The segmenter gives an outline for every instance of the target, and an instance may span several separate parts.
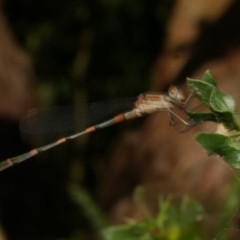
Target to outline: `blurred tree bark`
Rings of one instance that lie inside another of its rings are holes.
[[[34,106],[33,81],[34,75],[31,60],[26,51],[17,42],[5,15],[3,6],[4,2],[0,1],[0,112],[1,140],[4,147],[0,153],[1,158],[14,154],[15,150],[23,143],[17,142],[20,140],[19,137],[18,122],[21,115]]]
[[[11,156],[16,153],[16,149],[21,148],[21,145],[18,130],[18,121],[21,115],[34,105],[33,98],[33,90],[32,86],[33,76],[33,70],[31,64],[31,60],[25,50],[17,43],[5,16],[3,8],[3,3],[1,0],[0,5],[0,111],[1,119],[0,117],[1,149],[0,156],[2,160],[7,157]],[[0,222],[6,216],[4,212],[8,209],[8,204],[14,204],[16,201],[9,196],[11,191],[11,179],[14,181],[13,175],[9,174],[8,175],[1,174],[0,198],[1,202],[1,211]],[[6,239],[1,227],[0,234],[0,239],[5,240]],[[6,228],[5,222],[2,222],[4,228],[7,232]],[[9,211],[7,216],[13,216]],[[4,205],[4,201],[9,203]],[[11,225],[10,223],[7,227]]]
[[[33,71],[32,73],[31,61],[29,57],[25,51],[19,46],[14,37],[11,31],[7,22],[6,17],[3,11],[2,3],[0,3],[0,67],[0,114],[6,118],[10,118],[17,121],[20,116],[24,112],[32,106],[33,106],[32,85]]]

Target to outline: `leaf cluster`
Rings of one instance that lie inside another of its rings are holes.
[[[235,131],[234,134],[225,135],[221,134],[213,133],[200,133],[195,136],[195,140],[210,154],[216,154],[224,158],[226,162],[235,168],[240,169],[240,144],[237,138],[240,134],[240,123],[237,114],[236,108],[236,104],[232,96],[226,93],[220,92],[217,88],[216,82],[211,75],[209,71],[206,71],[201,80],[197,79],[192,79],[188,78],[187,82],[189,89],[193,92],[194,96],[198,98],[203,104],[209,108],[210,112],[193,112],[187,111],[188,116],[195,122],[202,122],[211,121],[223,124],[228,131]]]
[[[146,221],[133,223],[119,226],[115,226],[104,229],[102,232],[103,239],[110,240],[118,240],[122,239],[129,240],[150,240],[165,239],[174,240],[193,239],[197,240],[204,239],[204,234],[202,222],[201,220],[205,214],[204,208],[198,203],[189,199],[186,195],[183,199],[179,206],[174,205],[170,196],[169,197],[160,199],[159,204],[160,210],[158,214],[155,218],[150,219]]]

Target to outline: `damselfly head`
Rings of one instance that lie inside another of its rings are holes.
[[[168,96],[172,99],[178,102],[183,102],[185,98],[181,90],[177,88],[178,87],[172,85],[168,90]]]

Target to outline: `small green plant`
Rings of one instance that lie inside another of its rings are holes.
[[[150,240],[162,239],[177,240],[192,239],[196,240],[205,239],[204,236],[205,235],[203,230],[202,220],[205,214],[204,208],[198,203],[185,196],[179,206],[173,205],[170,196],[164,199],[162,197],[159,202],[159,206],[160,210],[157,216],[149,220],[138,223],[133,223],[120,226],[116,226],[110,227],[102,231],[103,238],[107,240]]]
[[[200,133],[195,136],[195,140],[210,154],[216,154],[222,157],[229,164],[236,169],[240,169],[240,144],[237,138],[240,134],[240,123],[237,114],[236,109],[236,105],[234,99],[228,94],[218,91],[216,84],[214,80],[209,71],[206,72],[201,80],[195,79],[187,79],[188,87],[193,93],[202,103],[208,107],[211,112],[203,113],[191,112],[189,111],[187,112],[189,116],[193,121],[198,122],[213,121],[218,123],[222,123],[228,131],[233,131],[235,132],[228,135],[219,134],[215,133]]]
[[[79,205],[80,211],[85,213],[95,230],[96,239],[107,240],[213,240],[211,239],[223,240],[230,239],[231,231],[233,230],[231,220],[234,218],[239,200],[237,196],[237,192],[239,188],[239,182],[235,182],[231,186],[228,196],[224,202],[219,207],[217,211],[208,213],[200,203],[191,199],[187,196],[183,197],[180,202],[170,196],[164,198],[160,196],[159,203],[159,211],[157,216],[148,218],[147,220],[139,222],[132,220],[131,223],[115,226],[111,226],[105,219],[101,212],[88,195],[82,188],[71,188],[71,194],[75,202]],[[77,236],[71,239],[79,239]]]

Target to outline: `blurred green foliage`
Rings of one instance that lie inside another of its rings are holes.
[[[202,216],[203,218],[204,211],[203,207],[199,204],[191,200],[187,197],[183,198],[183,199],[179,207],[171,203],[171,198],[169,197],[166,199],[160,199],[160,211],[157,217],[153,219],[147,221],[129,224],[128,225],[118,226],[108,228],[103,231],[103,238],[107,240],[129,239],[133,240],[138,239],[144,240],[163,239],[175,240],[184,239],[207,239],[199,237],[204,234],[202,230],[201,221]]]
[[[86,197],[86,192],[82,189],[75,188],[71,189],[75,201],[82,211],[83,209],[89,220],[95,227],[97,239],[108,240],[138,240],[136,239],[145,240],[207,240],[216,239],[221,240],[232,239],[234,232],[238,233],[238,227],[235,228],[235,222],[238,217],[239,199],[238,195],[239,191],[239,185],[240,181],[237,177],[232,183],[230,187],[226,198],[224,201],[216,203],[215,210],[210,210],[204,209],[203,205],[192,199],[187,196],[183,197],[181,201],[176,201],[172,195],[165,198],[160,197],[159,204],[159,212],[156,217],[151,217],[147,220],[139,222],[132,220],[129,224],[105,227],[101,224],[95,224],[99,219],[105,225],[106,222],[101,220],[103,216],[99,212],[99,211],[90,198]],[[87,201],[83,201],[79,198],[75,197],[83,194],[82,191],[83,191]]]

